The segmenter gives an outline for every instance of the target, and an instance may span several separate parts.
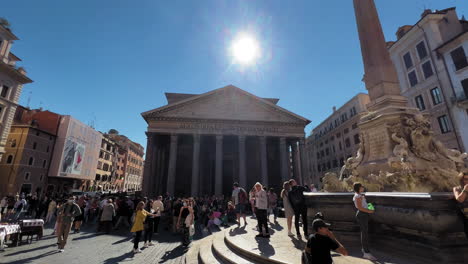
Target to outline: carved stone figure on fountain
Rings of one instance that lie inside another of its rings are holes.
[[[393,153],[394,157],[389,158],[389,165],[393,168],[398,168],[402,169],[404,168],[408,170],[411,166],[406,165],[408,160],[409,152],[409,145],[407,141],[401,136],[397,136],[397,133],[393,133],[391,136],[392,140],[397,143],[393,149]]]
[[[364,140],[362,134],[359,135],[360,140],[360,144],[359,148],[355,157],[351,157],[346,160],[340,172],[340,180],[344,180],[344,172],[347,171],[351,173],[349,174],[358,177],[359,173],[357,169],[360,163],[362,162],[364,154]]]

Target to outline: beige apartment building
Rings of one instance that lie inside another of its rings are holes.
[[[120,172],[124,171],[124,175],[121,174],[119,181],[119,184],[123,187],[122,191],[140,191],[142,188],[143,173],[144,161],[144,148],[139,144],[130,140],[126,136],[113,133],[107,135],[122,149],[119,153],[120,161],[118,166]]]
[[[333,106],[333,113],[325,120],[312,130],[312,134],[306,138],[306,154],[309,160],[308,173],[311,177],[312,182],[317,186],[321,186],[321,178],[328,172],[332,172],[339,173],[346,159],[356,154],[360,141],[358,124],[361,116],[367,112],[366,106],[370,101],[369,96],[363,93],[359,93],[338,109]]]
[[[39,197],[46,192],[48,171],[51,160],[56,137],[57,129],[61,117],[57,114],[47,111],[43,111],[39,109],[33,110],[24,107],[18,106],[16,112],[13,125],[11,127],[7,142],[6,152],[0,163],[0,195],[11,194],[37,194]]]
[[[4,25],[0,24],[0,160],[5,152],[8,137],[18,103],[21,93],[23,85],[33,81],[27,77],[24,68],[16,66],[16,62],[21,60],[10,51],[14,41],[19,39],[11,32],[9,28]]]
[[[417,108],[430,119],[436,138],[450,148],[467,151],[468,147],[468,116],[466,100],[466,95],[462,85],[468,86],[468,65],[465,51],[468,51],[468,44],[463,44],[463,38],[467,39],[468,23],[458,18],[455,8],[448,9],[432,11],[427,9],[422,13],[421,18],[415,25],[408,25],[400,27],[396,33],[397,40],[393,42],[388,42],[389,52],[398,74],[402,95],[407,97],[410,105]]]
[[[95,181],[95,186],[97,190],[106,191],[114,191],[116,190],[114,173],[115,169],[115,163],[116,143],[105,134],[102,134],[102,140],[98,162]]]
[[[115,164],[115,179],[116,177],[115,184],[117,190],[122,191],[124,190],[124,182],[126,169],[127,161],[127,150],[123,147],[117,144],[116,143],[117,148],[116,149],[115,159],[116,163]]]

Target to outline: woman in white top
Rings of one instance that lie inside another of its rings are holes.
[[[249,193],[249,199],[251,206],[252,212],[252,216],[255,217],[256,217],[255,210],[255,187],[253,187]]]
[[[285,216],[287,219],[288,232],[288,236],[294,236],[292,232],[291,233],[292,223],[292,218],[294,214],[294,213],[293,209],[289,200],[288,193],[290,191],[291,187],[288,180],[283,184],[283,190],[282,190],[280,195],[283,200],[283,204],[285,215]]]
[[[256,215],[258,223],[259,233],[256,237],[262,237],[269,238],[270,236],[268,228],[267,220],[267,216],[268,200],[267,194],[260,183],[257,182],[255,185],[255,201]],[[263,228],[263,233],[262,231]]]
[[[361,241],[363,254],[363,258],[375,261],[376,259],[370,252],[369,248],[368,227],[369,214],[374,213],[374,210],[369,210],[368,207],[364,192],[364,186],[358,182],[353,183],[353,189],[355,193],[353,200],[355,206],[357,210],[356,217],[360,227],[361,237]]]

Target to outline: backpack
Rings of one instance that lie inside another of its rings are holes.
[[[242,188],[239,188],[238,198],[239,204],[246,204],[248,201],[247,195],[246,191]]]
[[[304,204],[304,200],[303,189],[295,186],[297,188],[293,188],[288,194],[290,201],[292,206],[299,206]]]

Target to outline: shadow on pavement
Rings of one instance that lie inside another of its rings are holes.
[[[71,240],[75,240],[73,241],[77,240],[80,240],[92,238],[97,236],[104,235],[103,233],[93,233],[79,237],[76,237]]]
[[[278,224],[280,223],[275,220],[274,222],[270,222],[270,228],[276,230],[276,231],[280,231],[284,229],[280,224]]]
[[[111,244],[114,245],[130,241],[134,238],[132,236],[128,236],[130,237],[124,238],[113,243]]]
[[[177,246],[177,247],[170,251],[168,251],[161,257],[161,261],[158,263],[164,263],[171,260],[175,259],[182,256],[183,255],[188,251],[188,247],[181,245]]]
[[[34,263],[38,263],[34,260],[37,260],[44,257],[55,254],[59,253],[58,252],[57,250],[53,250],[33,257],[21,259],[16,261],[12,261],[7,264],[19,264]]]
[[[294,244],[295,248],[299,249],[300,250],[304,250],[306,243],[305,241],[301,239],[297,239],[296,237],[290,237],[293,244]]]
[[[269,239],[263,238],[258,238],[256,237],[255,239],[258,244],[258,250],[259,250],[261,255],[264,256],[269,257],[275,255],[276,252],[272,245],[270,245],[270,243]]]
[[[112,264],[119,263],[123,261],[128,258],[130,258],[134,256],[134,253],[130,252],[127,252],[122,255],[117,257],[111,258],[108,259],[103,262],[105,264]]]
[[[229,231],[229,235],[232,236],[240,235],[245,234],[248,232],[245,230],[246,226],[240,226],[242,227],[237,227],[230,230]]]
[[[57,245],[55,244],[49,244],[51,245],[47,245],[39,247],[23,250],[12,253],[7,254],[4,256],[12,256],[19,255],[25,253],[33,252],[33,251],[45,249],[51,247],[57,247]]]

